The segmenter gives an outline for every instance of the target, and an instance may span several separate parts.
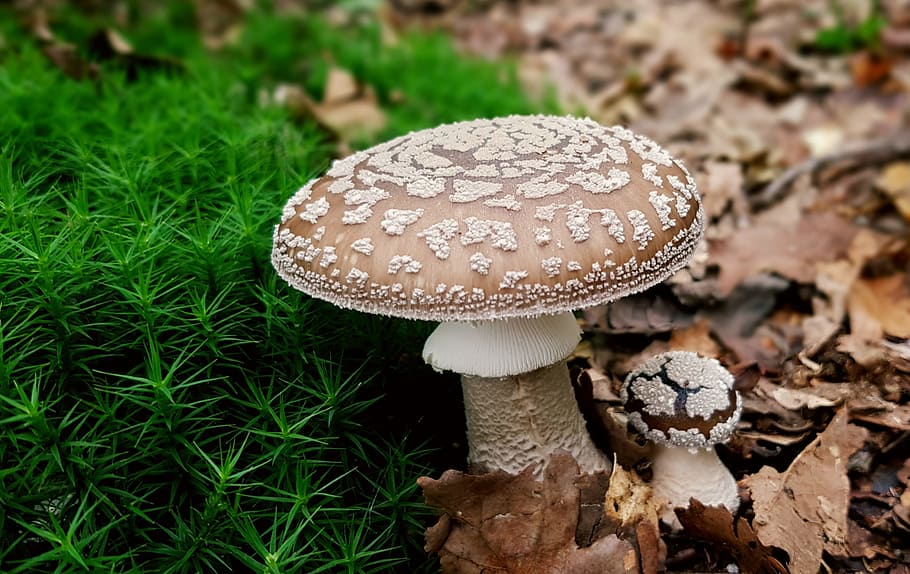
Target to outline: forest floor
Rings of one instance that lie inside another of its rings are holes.
[[[657,141],[688,166],[702,192],[709,225],[695,262],[664,285],[580,315],[585,337],[570,361],[591,432],[617,453],[618,468],[603,486],[616,511],[588,531],[619,536],[597,550],[616,560],[618,571],[731,571],[734,562],[741,572],[910,572],[910,6],[898,0],[532,1],[397,0],[392,2],[303,3],[276,0],[267,19],[242,0],[198,0],[143,39],[134,4],[73,3],[84,13],[67,25],[60,2],[17,2],[17,34],[24,34],[61,78],[25,73],[37,54],[0,42],[7,102],[22,118],[8,117],[19,148],[11,148],[0,229],[5,234],[0,319],[18,328],[4,335],[16,353],[0,374],[4,419],[19,437],[0,450],[4,464],[3,537],[18,546],[0,549],[0,565],[19,572],[55,561],[78,570],[94,548],[93,567],[110,568],[130,552],[137,565],[173,563],[172,571],[215,571],[222,567],[299,571],[307,559],[327,571],[431,571],[414,534],[432,522],[411,477],[464,466],[463,425],[456,380],[429,372],[412,348],[425,334],[426,324],[393,338],[378,320],[360,329],[350,314],[328,316],[324,307],[291,299],[304,310],[292,310],[283,286],[263,276],[274,207],[333,153],[337,156],[380,139],[447,121],[495,114],[561,111],[628,127]],[[637,496],[649,471],[636,444],[626,442],[618,390],[625,375],[648,355],[684,348],[717,358],[735,373],[745,408],[734,438],[717,450],[738,480],[743,504],[737,516],[696,507],[681,515],[683,533],[657,528],[652,501]],[[171,265],[186,275],[149,305],[119,300],[147,276],[104,282],[107,302],[90,313],[76,304],[95,289],[89,280],[45,289],[23,275],[41,262],[24,237],[54,247],[48,228],[87,225],[87,238],[103,237],[84,265],[113,274],[127,233],[105,228],[113,220],[144,230],[146,214],[120,214],[123,182],[130,183],[130,204],[193,200],[220,189],[232,218],[147,211],[153,229],[178,230],[149,257],[148,281],[162,280]],[[174,32],[188,20],[213,60],[238,62],[235,81],[219,80],[198,109],[233,98],[242,102],[194,125],[170,109],[167,130],[192,127],[177,148],[150,121],[147,139],[131,136],[139,109],[155,108],[135,95],[190,78],[177,94],[191,102],[202,65],[183,63]],[[539,517],[570,532],[530,551],[531,572],[546,560],[570,560],[588,544],[575,515],[550,508]],[[191,371],[180,393],[144,400],[155,340],[189,329],[184,347],[162,345],[162,365]],[[258,142],[261,125],[295,125],[294,155],[240,169],[247,140]],[[198,322],[184,321],[187,293],[201,293],[218,286],[213,312],[229,330],[215,350]],[[379,352],[348,351],[337,371],[304,354],[281,363],[288,339],[315,353],[331,330],[327,355],[358,342]],[[117,407],[93,408],[86,436],[67,442],[71,417],[59,405],[83,406],[100,397]],[[558,463],[544,488],[589,497],[568,463]],[[299,417],[325,422],[325,436],[273,428],[293,405]],[[50,119],[67,111],[52,104],[55,89],[80,100],[68,131]],[[86,452],[98,450],[115,476],[146,473],[135,485],[106,482]],[[74,201],[99,181],[109,186],[102,216]],[[148,333],[149,347],[135,341],[134,306],[167,326]],[[302,478],[287,437],[305,442],[317,488]],[[187,237],[212,260],[206,280],[174,238]],[[79,525],[57,518],[74,485],[89,484],[84,500],[70,507]],[[415,30],[442,32],[459,47],[456,59],[439,44],[410,35]],[[238,223],[249,245],[232,246],[229,226],[252,204],[256,221]],[[302,525],[296,517],[307,487],[322,500]],[[297,387],[303,399],[260,395],[273,384]],[[520,86],[502,68],[460,63],[459,58],[514,64]],[[356,30],[364,24],[382,40],[359,43],[338,30]],[[385,424],[399,433],[397,447],[367,434]],[[284,25],[312,8],[319,3],[319,23]],[[173,171],[145,178],[146,155]],[[213,153],[213,169],[202,179],[193,160]],[[358,383],[362,366],[377,377],[375,393]],[[221,248],[234,250],[227,270],[214,263]],[[197,182],[199,186],[173,197],[172,182]],[[64,313],[38,305],[57,294]],[[417,435],[436,449],[430,454],[411,445]],[[123,77],[101,88],[112,64]],[[94,110],[92,82],[107,108]],[[344,450],[350,468],[328,461]],[[114,356],[126,361],[115,373],[106,361]],[[110,325],[119,325],[115,347],[108,344]],[[288,384],[288,368],[309,374]],[[36,188],[49,203],[35,208]],[[39,418],[46,436],[29,429]],[[36,333],[50,342],[31,348]],[[241,135],[208,134],[229,127]],[[117,29],[134,34],[135,49]],[[135,385],[135,397],[116,385]]]
[[[538,95],[553,89],[562,108],[607,124],[621,123],[662,143],[694,172],[710,219],[705,246],[694,264],[660,288],[584,312],[585,337],[575,362],[593,392],[593,411],[617,444],[618,388],[625,374],[644,358],[668,350],[696,350],[732,366],[745,401],[743,418],[731,443],[721,447],[721,456],[737,477],[746,504],[740,521],[701,518],[701,527],[684,536],[664,532],[665,552],[653,557],[639,544],[641,564],[679,569],[722,567],[732,552],[743,571],[778,571],[783,563],[793,572],[909,572],[910,568],[910,145],[910,7],[904,2],[761,1],[631,2],[560,0],[553,2],[441,2],[428,14],[425,2],[397,2],[389,18],[392,27],[413,23],[448,30],[465,52],[492,58],[514,57],[527,90]]]

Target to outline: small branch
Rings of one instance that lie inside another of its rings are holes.
[[[910,137],[903,137],[870,141],[843,149],[829,154],[810,159],[804,162],[789,168],[762,190],[751,198],[751,202],[754,208],[761,208],[766,207],[778,199],[785,193],[795,180],[804,175],[813,173],[834,164],[846,162],[854,164],[860,163],[870,165],[879,165],[906,156],[910,156]]]

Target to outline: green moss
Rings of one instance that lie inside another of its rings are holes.
[[[291,122],[281,108],[259,105],[259,93],[283,81],[298,82],[317,93],[332,61],[375,88],[392,121],[383,137],[455,119],[533,111],[507,66],[459,58],[442,36],[406,36],[396,46],[382,46],[375,24],[335,30],[318,20],[253,14],[241,44],[215,56],[204,53],[184,4],[179,3],[126,30],[139,52],[181,58],[185,71],[143,69],[133,81],[113,64],[103,65],[100,81],[74,81],[52,66],[20,29],[3,27],[6,47],[0,56],[0,300],[0,570],[10,572],[226,572],[414,572],[434,569],[420,547],[430,513],[421,504],[414,477],[443,470],[429,468],[435,436],[410,436],[415,421],[391,417],[385,391],[429,375],[416,355],[430,325],[343,312],[292,290],[275,276],[269,262],[272,228],[285,201],[303,182],[327,168],[332,148],[313,126]],[[106,21],[70,11],[57,15],[55,32],[79,45]]]

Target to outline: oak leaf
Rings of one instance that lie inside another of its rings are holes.
[[[633,546],[614,535],[604,536],[586,547],[579,547],[575,541],[580,505],[577,464],[567,453],[553,455],[541,481],[535,479],[531,467],[516,476],[500,471],[475,476],[452,470],[446,471],[439,480],[420,477],[417,482],[423,489],[427,504],[443,511],[439,522],[428,529],[426,550],[439,554],[442,572],[452,574],[508,573],[561,574],[621,574],[638,572],[638,560]]]
[[[814,574],[820,567],[823,550],[840,556],[846,544],[850,495],[850,484],[847,474],[847,459],[864,444],[867,433],[866,429],[848,424],[846,409],[842,409],[835,416],[824,431],[804,449],[783,473],[767,466],[743,480],[751,495],[755,516],[753,527],[762,544],[783,548],[790,556],[790,569],[793,574]]]

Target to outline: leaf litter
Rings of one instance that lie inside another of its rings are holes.
[[[514,59],[530,93],[554,93],[564,108],[608,124],[622,123],[663,143],[693,171],[703,193],[709,225],[701,258],[663,286],[581,314],[585,337],[572,363],[593,396],[593,426],[610,438],[622,472],[634,473],[647,488],[647,449],[627,441],[617,392],[623,376],[645,357],[671,349],[689,349],[717,358],[740,373],[745,412],[734,440],[717,450],[739,480],[744,502],[739,514],[696,505],[678,513],[687,530],[679,534],[659,530],[659,545],[636,545],[636,529],[610,514],[612,496],[633,501],[626,474],[612,476],[602,528],[634,546],[642,571],[726,571],[733,563],[742,572],[910,572],[910,461],[910,84],[910,8],[899,0],[827,2],[647,1],[521,0],[509,2],[395,2],[387,26],[423,25],[448,30],[467,53]],[[884,25],[865,42],[858,31],[876,26]],[[631,521],[646,526],[654,520],[642,511]],[[830,42],[846,42],[840,52],[830,50]]]

